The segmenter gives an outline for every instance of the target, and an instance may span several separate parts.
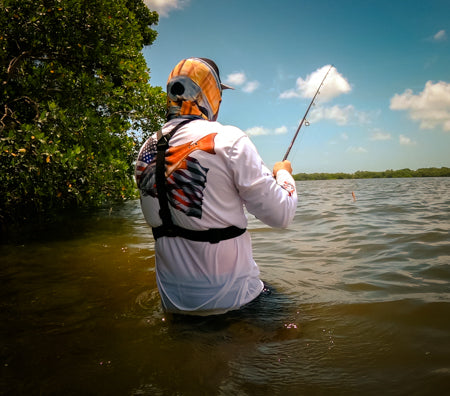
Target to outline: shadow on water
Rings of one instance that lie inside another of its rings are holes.
[[[159,307],[155,310],[155,304],[159,304],[157,292],[144,291],[137,299],[135,309],[127,314],[133,316],[140,321],[141,342],[146,351],[151,351],[151,355],[144,351],[145,358],[140,359],[142,378],[142,384],[132,389],[131,394],[135,395],[198,394],[243,394],[245,387],[251,393],[268,388],[264,373],[266,360],[274,358],[280,363],[283,356],[275,357],[271,355],[271,345],[279,345],[283,343],[290,345],[301,337],[297,307],[290,297],[267,285],[264,291],[256,300],[241,309],[221,315],[204,317],[164,314]],[[246,370],[251,367],[257,370],[256,374],[242,373],[241,359],[252,359]],[[152,341],[152,347],[147,350],[150,337]],[[242,381],[247,382],[246,386],[242,387]],[[259,350],[267,349],[262,354]]]
[[[102,209],[90,210],[68,210],[53,214],[53,216],[47,220],[39,219],[36,220],[30,219],[18,225],[13,224],[6,226],[1,230],[0,237],[0,246],[6,244],[17,245],[35,243],[52,243],[58,241],[79,238],[85,234],[89,234],[93,230],[100,232],[111,227],[111,221],[125,223],[128,221],[120,215],[130,203],[123,206],[106,207]]]

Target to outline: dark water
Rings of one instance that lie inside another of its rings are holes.
[[[250,224],[255,257],[261,268],[262,277],[275,290],[244,312],[197,320],[169,317],[161,311],[155,281],[153,241],[136,202],[86,217],[75,216],[59,228],[24,236],[20,242],[0,245],[0,338],[0,395],[360,395],[450,395],[450,178],[300,182],[298,188],[301,197],[295,222],[288,230],[271,230],[252,218]]]

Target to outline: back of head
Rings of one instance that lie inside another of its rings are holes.
[[[167,116],[168,120],[182,116],[198,116],[208,120],[216,120],[218,115],[220,105],[222,98],[222,89],[231,88],[221,83],[219,73],[218,67],[212,60],[204,58],[189,58],[181,61],[177,64],[170,74],[167,83]]]

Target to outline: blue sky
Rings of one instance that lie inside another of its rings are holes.
[[[306,1],[226,0],[144,0],[150,9],[159,12],[158,36],[153,45],[143,50],[151,75],[150,85],[165,87],[168,74],[180,59],[191,57],[209,57],[218,64],[223,82],[233,85],[236,89],[225,91],[218,121],[222,123],[235,125],[248,133],[267,166],[272,167],[275,162],[282,159],[315,91],[330,65],[334,66],[308,115],[309,126],[303,126],[289,156],[295,172],[354,172],[358,170],[380,171],[390,169],[450,166],[450,0],[311,0]]]

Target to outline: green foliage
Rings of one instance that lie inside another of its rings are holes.
[[[294,179],[299,181],[302,180],[324,180],[347,179],[356,179],[379,178],[395,178],[418,177],[450,177],[450,168],[444,167],[440,168],[421,168],[415,171],[407,168],[399,170],[386,170],[382,172],[364,171],[358,171],[353,174],[339,173],[311,173],[313,174],[299,173],[294,175]]]
[[[158,129],[164,119],[165,96],[161,88],[149,86],[149,72],[141,51],[143,46],[151,44],[156,37],[156,32],[150,27],[158,22],[158,15],[148,10],[141,0],[3,0],[0,5],[0,223],[15,222],[66,208],[99,206],[111,200],[124,200],[135,196],[133,165],[137,149],[150,132]]]

